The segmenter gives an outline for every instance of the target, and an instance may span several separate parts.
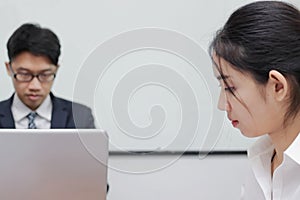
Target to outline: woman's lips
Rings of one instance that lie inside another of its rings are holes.
[[[232,120],[231,122],[233,126],[233,127],[237,127],[237,126],[239,123],[239,121],[237,120]]]

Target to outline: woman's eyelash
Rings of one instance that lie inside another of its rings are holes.
[[[235,89],[235,87],[227,87],[223,89],[226,91],[234,91]]]
[[[224,90],[226,91],[230,91],[231,92],[235,91],[236,88],[232,86],[233,87],[225,87]],[[222,84],[220,83],[219,82],[218,87],[222,87]]]

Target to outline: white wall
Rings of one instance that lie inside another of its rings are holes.
[[[145,166],[145,163],[159,163],[169,159],[173,156],[159,156],[155,157],[151,156],[140,157],[128,156],[110,156],[109,161],[110,165],[115,168],[119,165],[118,170],[109,168],[109,178],[110,190],[108,196],[108,200],[118,200],[122,199],[131,200],[204,200],[237,200],[240,196],[240,187],[250,169],[245,155],[212,155],[200,160],[198,156],[184,156],[168,167],[151,173],[136,174],[121,172],[124,169],[133,169],[137,166]]]

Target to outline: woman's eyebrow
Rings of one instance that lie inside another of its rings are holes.
[[[224,80],[229,78],[229,76],[227,75],[219,75],[218,77],[217,75],[217,80]]]

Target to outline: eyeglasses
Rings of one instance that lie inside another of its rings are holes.
[[[25,73],[20,72],[14,73],[11,65],[10,64],[10,69],[13,74],[13,76],[17,81],[22,82],[29,82],[33,80],[33,78],[37,77],[37,79],[41,82],[50,82],[54,80],[56,76],[56,74],[54,73],[41,73],[39,74]]]

